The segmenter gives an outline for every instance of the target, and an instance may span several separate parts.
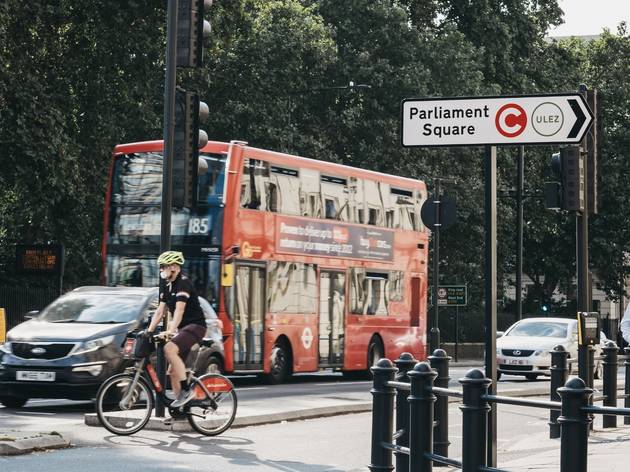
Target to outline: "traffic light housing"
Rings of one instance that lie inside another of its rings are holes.
[[[199,100],[199,96],[195,93],[186,91],[177,87],[176,95],[174,141],[173,178],[173,206],[192,208],[196,203],[199,162],[199,149],[204,147],[208,141],[208,137],[205,131],[199,129],[200,121],[206,121],[208,114],[208,106]]]
[[[545,191],[546,207],[549,209],[575,211],[582,212],[585,210],[585,165],[584,157],[579,146],[569,146],[564,148],[559,152],[552,155],[550,165],[555,181],[545,183]]]
[[[203,63],[203,39],[211,34],[211,26],[209,22],[205,20],[203,15],[212,5],[212,0],[179,0],[177,36],[177,67],[202,67]]]

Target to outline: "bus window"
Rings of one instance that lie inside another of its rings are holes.
[[[245,158],[243,166],[243,173],[241,185],[241,207],[246,208],[264,211],[270,211],[269,207],[270,201],[269,193],[270,185],[270,166],[268,162],[258,160]]]
[[[304,168],[300,170],[299,178],[300,182],[300,214],[305,217],[318,218],[322,218],[321,203],[320,174],[318,171]]]
[[[424,231],[425,228],[420,217],[421,209],[423,205],[427,198],[426,190],[421,191],[416,189],[414,196],[414,212],[415,216],[414,223],[414,229],[418,231]]]
[[[324,211],[324,217],[328,219],[334,219],[340,221],[349,221],[349,209],[347,179],[338,177],[321,175],[321,191],[322,203]]]
[[[367,224],[378,226],[384,226],[384,211],[378,183],[371,180],[364,180],[364,190],[365,200],[367,204],[368,218]]]
[[[317,285],[315,265],[290,262],[275,261],[268,264],[268,299],[269,311],[273,313],[290,313],[294,314],[305,313],[313,313],[317,306]]]
[[[353,313],[367,315],[376,315],[383,316],[388,314],[389,296],[388,288],[389,278],[387,273],[375,272],[367,272],[361,268],[353,268],[351,271],[350,296],[350,309]]]
[[[288,215],[300,216],[300,183],[298,171],[272,165],[269,186],[269,195],[268,210]]]
[[[216,156],[200,154],[199,159],[203,160],[207,166],[207,171],[203,174],[199,176],[198,189],[198,203],[201,205],[218,205],[222,204],[225,175],[225,157],[220,158]]]
[[[362,224],[365,223],[364,217],[365,213],[364,186],[363,180],[351,177],[350,179],[351,183],[351,197],[350,201],[351,213],[351,222]]]
[[[398,229],[404,229],[411,230],[416,229],[416,202],[414,198],[414,192],[410,190],[395,188],[392,187],[390,191],[390,198],[395,209],[394,227]]]
[[[389,271],[388,296],[388,300],[394,302],[399,302],[403,300],[404,294],[404,272],[400,271]]]

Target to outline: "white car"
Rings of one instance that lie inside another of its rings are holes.
[[[550,376],[551,356],[550,352],[556,345],[562,345],[569,354],[569,358],[577,358],[578,352],[577,321],[573,319],[544,317],[524,319],[513,324],[496,342],[497,368],[498,368],[497,377],[500,378],[502,374],[517,375],[523,375],[529,380],[534,380],[540,375]],[[595,365],[595,378],[601,378],[601,364],[598,360]],[[577,364],[569,364],[570,373],[577,372]],[[600,356],[601,348],[597,345],[595,355]],[[601,332],[601,343],[607,339]]]

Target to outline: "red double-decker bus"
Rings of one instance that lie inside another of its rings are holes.
[[[265,373],[272,382],[282,382],[290,373],[332,368],[350,375],[365,373],[379,357],[397,358],[405,350],[422,359],[426,353],[426,335],[428,235],[420,220],[420,208],[427,195],[424,182],[250,147],[240,142],[210,142],[199,154],[209,169],[199,177],[197,203],[194,209],[173,209],[171,249],[183,251],[186,259],[184,270],[191,276],[199,291],[215,308],[224,326],[225,349],[224,370],[229,373]],[[105,212],[102,281],[109,285],[157,285],[162,179],[162,141],[118,145],[115,149]]]

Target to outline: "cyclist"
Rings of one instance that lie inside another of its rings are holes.
[[[191,281],[182,271],[184,260],[183,253],[175,251],[166,251],[159,256],[157,261],[160,268],[159,305],[148,329],[149,332],[154,332],[167,310],[173,315],[167,327],[166,337],[173,336],[164,348],[165,355],[170,365],[169,373],[175,399],[171,406],[175,408],[183,406],[194,397],[194,390],[187,387],[185,360],[193,346],[201,342],[206,332],[206,322],[198,297]]]

